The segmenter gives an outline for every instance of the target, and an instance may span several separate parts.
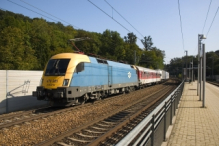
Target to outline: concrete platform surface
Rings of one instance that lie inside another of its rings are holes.
[[[219,87],[206,83],[206,90],[205,103],[206,107],[204,109],[202,106],[202,101],[199,101],[199,97],[197,95],[197,81],[192,83],[185,83],[184,89],[179,106],[177,113],[175,122],[170,136],[167,141],[167,146],[219,146]]]

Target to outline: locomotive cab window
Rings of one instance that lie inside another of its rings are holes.
[[[70,59],[50,59],[47,65],[46,71],[45,74],[47,76],[64,76],[66,72]]]
[[[74,72],[79,73],[77,72],[82,72],[84,69],[84,63],[82,62],[80,63],[76,66],[76,67]]]

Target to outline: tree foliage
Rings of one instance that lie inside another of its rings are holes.
[[[145,35],[144,39],[141,40],[141,41],[144,46],[146,51],[150,50],[153,44],[152,39],[149,35],[148,37],[146,36]]]
[[[0,10],[0,69],[27,70],[40,70],[44,69],[45,65],[51,56],[59,53],[70,52],[74,52],[78,51],[78,49],[88,55],[95,55],[101,58],[104,58],[112,60],[125,62],[131,64],[141,65],[147,67],[155,69],[159,68],[162,69],[163,67],[163,60],[165,56],[164,52],[153,46],[152,39],[150,36],[144,37],[145,41],[144,43],[148,46],[146,49],[142,49],[136,44],[137,40],[137,36],[133,33],[128,33],[127,36],[121,37],[118,32],[107,29],[102,33],[91,32],[79,29],[78,31],[71,26],[65,26],[60,22],[55,23],[53,22],[48,22],[41,18],[37,18],[31,19],[20,14],[15,14],[8,11],[4,11]],[[73,46],[69,40],[70,39],[79,38],[83,38],[86,37],[91,38],[83,41],[78,41],[72,42]],[[148,58],[152,62],[146,62]],[[73,47],[76,46],[77,48]]]
[[[188,68],[190,68],[192,65],[193,62],[194,72],[195,77],[199,76],[198,75],[197,69],[198,63],[198,56],[185,56],[181,58],[175,58],[171,59],[170,64],[165,66],[165,67],[170,74],[176,76],[182,75],[183,71],[183,69]],[[210,78],[215,75],[218,75],[219,73],[219,54],[216,52],[219,52],[219,50],[218,50],[214,52],[213,51],[209,52],[206,52],[206,75],[209,79]]]

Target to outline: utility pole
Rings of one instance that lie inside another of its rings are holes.
[[[183,56],[182,59],[182,82],[184,78],[185,80],[184,75],[184,70],[183,66],[184,68],[183,60]]]
[[[199,90],[200,76],[200,44],[201,42],[199,34],[198,36],[198,68],[197,72],[198,70],[197,83],[197,97],[199,94]],[[199,98],[199,100],[200,100],[200,99]]]
[[[136,50],[134,50],[134,63],[136,66]]]
[[[186,76],[185,74],[186,77],[186,81],[187,79],[187,53],[188,51],[186,49],[185,53],[186,51]]]
[[[203,60],[202,58],[203,62],[203,91],[202,95],[203,97],[202,96],[203,102],[202,106],[204,109],[205,105],[205,88],[206,74],[206,57],[205,48],[205,44],[201,45],[203,46]]]
[[[194,79],[193,76],[194,78],[193,73],[193,57],[192,59],[192,63],[191,61],[192,67],[192,83]]]
[[[189,63],[189,82],[191,79],[191,60]]]
[[[202,85],[203,73],[202,75],[203,71],[202,73],[203,61],[202,63],[203,56],[203,52],[201,48],[200,53],[200,59],[199,57],[200,61],[200,75],[199,73],[200,77],[199,75],[200,81],[200,86],[199,90],[200,88],[199,97],[200,102],[202,98],[201,99],[202,95]]]
[[[198,96],[200,91],[198,91],[202,89],[200,87],[199,89],[199,84],[201,84],[201,79],[200,74],[201,74],[200,57],[201,43],[202,39],[206,39],[206,37],[202,34],[198,34],[198,71],[197,86],[197,96]],[[200,98],[199,100],[201,100],[201,95]]]

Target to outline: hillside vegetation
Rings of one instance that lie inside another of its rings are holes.
[[[132,33],[128,33],[127,36],[121,37],[118,32],[106,29],[103,33],[91,32],[76,29],[71,26],[65,26],[61,23],[48,22],[41,18],[36,18],[32,19],[24,16],[20,14],[16,14],[8,11],[4,11],[0,10],[0,70],[43,70],[49,58],[56,54],[60,53],[69,52],[76,52],[77,50],[69,41],[69,39],[78,38],[89,37],[89,40],[79,41],[74,43],[77,47],[81,51],[88,55],[93,54],[97,55],[102,58],[118,61],[122,61],[131,64],[135,64],[155,69],[159,68],[163,70],[163,60],[165,56],[165,52],[153,46],[152,38],[146,35],[142,41],[145,43],[146,48],[140,48],[136,43],[137,39],[136,35]]]

